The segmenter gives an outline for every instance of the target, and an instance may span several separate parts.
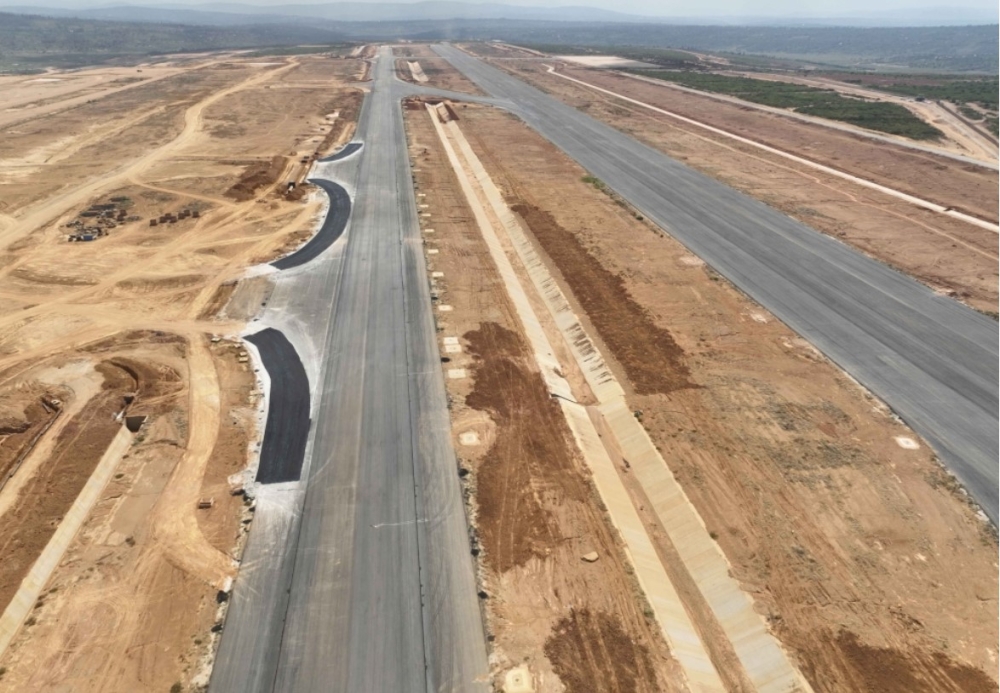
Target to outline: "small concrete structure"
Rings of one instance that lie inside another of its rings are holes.
[[[134,433],[138,432],[147,419],[147,415],[130,415],[125,417],[125,423],[126,427],[130,432]]]

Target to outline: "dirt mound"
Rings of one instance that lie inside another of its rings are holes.
[[[192,274],[172,277],[137,277],[117,282],[116,287],[128,292],[141,294],[167,290],[187,288],[200,283],[206,278],[202,275]]]
[[[640,394],[664,394],[697,386],[691,380],[684,353],[669,331],[657,326],[650,315],[629,295],[622,278],[607,270],[580,242],[576,235],[561,226],[550,213],[528,204],[518,203],[511,207],[525,222],[544,250],[562,272],[563,277],[602,338],[622,365],[635,391]]]
[[[635,643],[626,633],[617,618],[609,614],[582,609],[571,611],[570,615],[557,623],[545,644],[544,651],[568,693],[581,693],[595,691],[630,693],[648,690],[647,683],[656,680],[649,653],[646,648]]]
[[[263,161],[253,163],[246,168],[236,183],[226,191],[225,195],[238,201],[246,201],[254,198],[259,189],[273,185],[285,169],[286,158],[282,156],[275,156],[268,162]]]
[[[29,386],[6,391],[0,394],[0,489],[6,481],[8,474],[17,467],[54,420],[58,412],[55,407],[49,404],[54,396],[43,388]]]
[[[983,671],[955,661],[942,652],[929,653],[916,651],[905,652],[889,647],[880,647],[863,643],[854,632],[843,630],[835,635],[828,631],[820,637],[826,644],[805,659],[803,671],[810,679],[817,693],[851,690],[863,693],[996,693],[997,685]],[[817,659],[833,660],[835,667],[826,664],[820,669],[815,666]],[[832,679],[829,675],[831,668],[838,670],[839,676]]]
[[[475,387],[465,400],[472,409],[488,412],[498,428],[497,438],[483,459],[477,473],[476,484],[480,533],[488,564],[499,573],[524,564],[532,557],[544,557],[549,547],[560,540],[557,527],[539,496],[551,488],[558,488],[561,498],[580,500],[585,497],[586,489],[567,450],[566,440],[569,433],[558,406],[549,396],[540,375],[525,366],[529,358],[526,346],[517,334],[495,323],[484,323],[481,328],[465,334],[469,351],[475,358]]]
[[[10,275],[24,281],[39,284],[47,284],[63,286],[91,286],[98,283],[96,280],[82,277],[72,277],[40,273],[27,268],[22,267],[14,270]]]

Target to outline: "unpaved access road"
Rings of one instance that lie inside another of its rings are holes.
[[[516,104],[511,110],[647,216],[777,316],[882,399],[930,442],[995,524],[998,512],[997,423],[998,341],[995,321],[936,293],[897,272],[685,166],[454,47],[440,45],[435,49],[488,93]]]

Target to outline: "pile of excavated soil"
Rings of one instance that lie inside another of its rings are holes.
[[[30,388],[26,390],[6,391],[0,399],[0,488],[11,470],[31,449],[39,437],[57,415],[56,408],[44,406],[42,398],[49,394],[39,388]]]
[[[248,166],[234,185],[226,191],[226,195],[238,201],[247,201],[254,198],[259,189],[274,185],[285,168],[286,158],[282,156],[275,156],[268,162],[256,162]]]
[[[523,220],[542,248],[559,268],[604,342],[611,347],[636,391],[642,394],[667,393],[696,386],[691,380],[684,353],[669,330],[656,325],[646,310],[631,297],[622,278],[608,271],[580,242],[578,237],[561,226],[552,215],[530,204],[513,200],[512,208]]]
[[[645,689],[641,682],[653,680],[655,676],[648,650],[630,638],[617,618],[607,613],[592,612],[588,609],[574,610],[556,624],[544,647],[544,651],[568,693],[585,693],[591,691],[613,691],[623,693],[633,693]]]
[[[566,444],[568,432],[557,404],[549,397],[540,374],[529,370],[525,365],[530,357],[525,344],[518,334],[495,323],[484,323],[480,329],[465,333],[469,351],[475,358],[473,391],[465,398],[468,407],[489,413],[501,433],[481,461],[477,475],[478,527],[487,562],[498,573],[523,565],[532,557],[545,558],[550,547],[561,539],[558,527],[544,506],[540,495],[548,492],[542,485],[552,485],[560,493],[579,500],[584,491]]]

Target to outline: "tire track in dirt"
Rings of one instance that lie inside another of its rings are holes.
[[[192,141],[202,132],[203,113],[211,105],[232,94],[273,79],[295,67],[298,63],[293,60],[283,67],[253,75],[235,85],[213,93],[188,108],[184,115],[185,127],[173,140],[106,175],[76,188],[48,201],[40,208],[17,220],[15,224],[3,230],[0,236],[0,244],[7,245],[60,216],[73,207],[126,180],[142,177],[153,165]]]

